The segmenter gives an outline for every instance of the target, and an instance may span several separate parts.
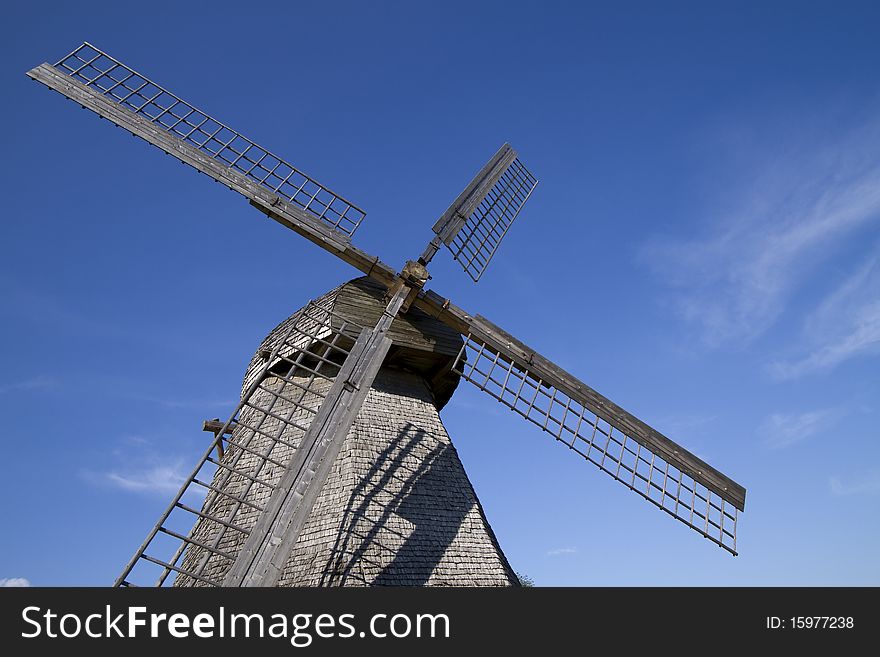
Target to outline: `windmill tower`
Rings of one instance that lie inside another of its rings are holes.
[[[55,65],[41,64],[27,75],[247,197],[252,206],[358,269],[365,276],[340,286],[291,315],[266,338],[246,371],[240,402],[228,419],[205,422],[215,439],[115,583],[119,585],[143,584],[196,586],[349,585],[512,585],[517,584],[438,415],[461,379],[470,382],[663,511],[735,555],[737,518],[745,503],[744,488],[484,318],[468,314],[447,299],[425,288],[430,261],[444,245],[476,283],[538,182],[505,143],[433,226],[435,235],[418,258],[398,271],[352,245],[351,238],[363,219],[363,211],[280,158],[86,42]]]
[[[438,413],[457,386],[458,376],[449,370],[463,344],[460,335],[415,308],[393,320],[387,332],[392,344],[335,459],[294,544],[278,580],[279,585],[331,586],[336,585],[513,585],[517,581],[493,535]],[[273,330],[257,351],[246,372],[241,399],[248,399],[238,414],[219,468],[213,475],[212,485],[227,494],[210,496],[203,505],[192,537],[204,546],[190,545],[182,558],[181,571],[200,574],[202,579],[180,574],[174,579],[177,585],[197,585],[225,579],[233,562],[223,554],[240,554],[247,535],[230,527],[217,542],[223,528],[213,518],[228,518],[235,527],[252,528],[261,507],[278,487],[283,470],[274,463],[289,463],[330,386],[324,376],[335,376],[362,325],[374,326],[385,309],[384,288],[365,276],[340,286],[294,314]],[[249,485],[244,473],[259,472],[260,483]],[[236,497],[249,503],[230,514]],[[246,445],[248,452],[236,451],[235,444]]]

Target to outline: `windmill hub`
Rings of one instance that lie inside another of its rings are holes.
[[[431,278],[424,263],[416,261],[408,260],[398,275],[397,279],[388,291],[388,293],[385,297],[386,301],[390,302],[397,293],[406,287],[407,291],[400,309],[400,313],[407,313],[412,303],[429,279]]]
[[[431,278],[428,272],[426,265],[417,261],[408,260],[400,273],[401,278],[409,285],[421,289]]]

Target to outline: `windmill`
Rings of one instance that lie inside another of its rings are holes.
[[[353,245],[351,238],[365,216],[361,209],[280,158],[86,42],[53,66],[44,62],[27,75],[246,197],[253,207],[359,270],[364,275],[310,302],[271,331],[246,370],[240,401],[228,419],[204,422],[215,438],[116,582],[119,587],[139,584],[215,586],[420,584],[435,585],[512,585],[517,580],[496,540],[438,415],[461,379],[468,381],[664,512],[735,555],[737,516],[744,508],[746,489],[484,318],[469,314],[426,286],[431,259],[445,246],[473,281],[478,281],[538,182],[507,143],[502,146],[433,225],[434,236],[418,258],[407,262],[399,272]]]

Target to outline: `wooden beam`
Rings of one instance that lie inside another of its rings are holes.
[[[281,576],[290,554],[329,475],[331,468],[366,397],[391,345],[387,332],[405,300],[408,291],[405,287],[393,297],[374,328],[363,330],[344,363],[265,508],[224,580],[224,586],[274,586]]]
[[[222,436],[231,434],[235,428],[235,421],[231,422],[227,425],[224,421],[219,420],[219,418],[214,418],[216,419],[203,421],[202,431],[214,433],[216,440],[216,447],[218,459],[222,459],[224,455],[224,451]],[[224,431],[224,426],[227,429]]]
[[[204,420],[202,430],[206,432],[211,432],[217,435],[227,423],[216,418],[212,420]],[[231,434],[235,427],[235,423],[233,422],[228,427],[224,433],[227,434]]]

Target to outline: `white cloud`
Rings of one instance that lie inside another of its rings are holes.
[[[47,389],[55,386],[57,382],[54,378],[44,375],[33,377],[17,382],[4,384],[0,385],[0,394],[4,394],[9,392]]]
[[[106,452],[111,460],[110,464],[99,469],[81,471],[80,476],[90,484],[102,487],[108,486],[125,491],[141,494],[154,494],[166,496],[177,492],[189,473],[191,466],[188,459],[180,453],[172,453],[156,448],[154,439],[136,434],[129,434],[118,439],[118,445]]]
[[[758,431],[763,437],[765,446],[771,449],[780,449],[789,447],[810,437],[828,428],[837,414],[832,410],[827,409],[801,413],[776,413],[771,415],[763,422]]]
[[[708,212],[701,224],[709,227],[704,237],[657,240],[645,246],[642,254],[675,290],[672,302],[685,319],[698,327],[705,343],[714,346],[730,342],[748,342],[768,330],[785,310],[792,296],[802,290],[826,259],[838,253],[847,240],[880,222],[880,122],[834,138],[816,148],[814,136],[799,135],[800,145],[786,150],[772,143],[749,154],[752,180],[740,184],[730,183],[739,199],[733,209]],[[775,156],[773,149],[783,152]]]
[[[785,379],[796,378],[811,372],[829,369],[856,356],[880,353],[880,259],[872,257],[864,263],[821,303],[806,319],[804,345],[799,345],[800,354],[788,360],[778,360],[771,364],[770,371],[776,378]]]
[[[18,578],[0,578],[0,587],[29,587],[32,585],[28,579],[24,578],[16,577]]]
[[[829,481],[831,491],[834,496],[843,496],[863,494],[876,494],[880,493],[880,468],[852,481],[844,482],[838,477],[831,477]]]
[[[562,548],[558,548],[547,551],[547,556],[557,556],[564,555],[573,554],[577,553],[578,549],[571,547],[566,547]]]
[[[184,481],[186,475],[180,462],[169,465],[155,465],[136,471],[131,470],[123,472],[112,471],[101,474],[101,480],[113,486],[125,490],[138,493],[147,493],[170,494],[176,493]]]

